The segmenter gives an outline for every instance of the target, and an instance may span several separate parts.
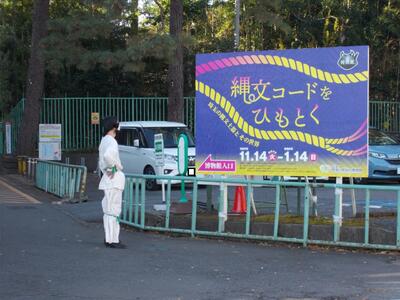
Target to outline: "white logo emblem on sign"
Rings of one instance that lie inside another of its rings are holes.
[[[351,51],[347,53],[343,51],[340,52],[340,56],[337,63],[339,67],[340,67],[345,70],[350,70],[357,66],[358,64],[358,60],[359,52],[355,52],[354,50],[349,50]]]

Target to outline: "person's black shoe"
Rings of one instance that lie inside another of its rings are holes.
[[[115,248],[113,243],[109,243],[105,242],[104,243],[107,248]]]
[[[113,247],[113,248],[122,249],[126,249],[126,245],[122,244],[121,242],[117,243],[112,243]]]

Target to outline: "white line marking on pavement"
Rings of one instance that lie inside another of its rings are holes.
[[[400,276],[400,272],[394,273],[386,273],[370,274],[366,276],[368,277],[374,278],[387,277]]]
[[[2,180],[0,180],[0,185],[1,185],[7,188],[13,192],[16,193],[24,198],[28,201],[32,203],[38,204],[42,203],[31,196],[24,193],[18,190],[6,183]]]

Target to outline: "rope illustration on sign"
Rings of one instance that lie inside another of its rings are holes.
[[[281,56],[261,55],[245,55],[243,56],[235,56],[212,61],[196,66],[196,77],[206,73],[213,72],[221,69],[239,66],[242,65],[261,64],[278,66],[288,68],[298,72],[329,83],[344,84],[349,84],[367,81],[369,76],[369,71],[358,72],[351,74],[337,74],[318,69],[303,62]]]
[[[232,103],[214,89],[207,85],[197,80],[196,79],[195,86],[196,90],[207,97],[227,113],[230,119],[247,135],[263,140],[289,140],[300,141],[323,149],[334,154],[344,156],[359,156],[367,153],[367,144],[357,149],[351,150],[346,150],[337,148],[331,145],[337,145],[346,144],[358,140],[367,133],[367,120],[365,120],[357,130],[350,136],[339,138],[327,138],[300,131],[288,130],[267,130],[255,128],[246,121],[243,118],[232,104]]]

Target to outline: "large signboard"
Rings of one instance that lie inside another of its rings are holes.
[[[202,54],[196,56],[196,165],[198,173],[211,174],[220,173],[236,175],[332,176],[337,177],[368,177],[368,85],[369,71],[367,46],[348,47],[232,53]]]

